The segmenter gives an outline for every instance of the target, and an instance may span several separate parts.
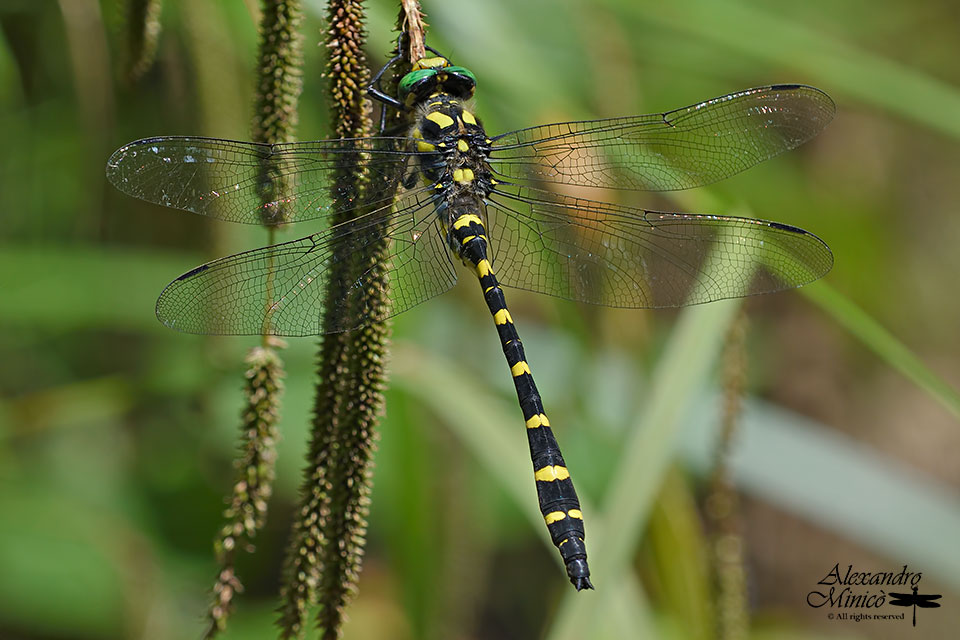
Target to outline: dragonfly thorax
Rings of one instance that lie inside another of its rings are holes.
[[[462,194],[469,194],[481,199],[487,196],[493,184],[491,170],[488,163],[489,141],[482,127],[462,100],[448,94],[441,93],[430,97],[417,108],[411,135],[419,152],[420,167],[425,182],[438,184],[446,200]]]

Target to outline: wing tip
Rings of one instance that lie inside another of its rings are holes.
[[[808,261],[808,266],[811,266],[811,277],[794,285],[792,288],[797,288],[811,283],[827,275],[832,269],[834,265],[834,255],[828,244],[817,235],[805,229],[789,224],[772,221],[765,221],[769,228],[804,237],[810,241],[807,246],[812,250],[816,250],[819,254],[815,260]]]
[[[832,120],[836,113],[836,104],[829,94],[817,87],[800,83],[779,83],[768,86],[767,89],[773,91],[789,91],[804,94],[810,99],[817,102],[821,112],[825,115],[824,126]]]
[[[210,263],[206,263],[194,268],[179,276],[173,281],[175,282],[182,281],[194,276],[207,270],[211,267]]]
[[[814,235],[802,228],[787,224],[773,221],[767,223],[771,228],[778,229],[783,231],[790,232],[802,235]]]
[[[157,136],[153,136],[136,140],[123,145],[114,151],[107,160],[105,172],[108,180],[113,186],[122,192],[137,197],[135,191],[125,187],[126,178],[124,176],[123,166],[125,159],[136,155],[136,150],[151,144],[157,144],[171,139],[171,137]]]

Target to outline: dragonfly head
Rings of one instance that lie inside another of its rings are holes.
[[[463,67],[451,65],[448,59],[438,56],[419,59],[413,66],[412,70],[400,79],[398,86],[399,100],[409,108],[435,93],[442,92],[464,100],[472,97],[476,86],[476,79],[472,72]]]

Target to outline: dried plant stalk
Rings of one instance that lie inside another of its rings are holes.
[[[160,18],[161,8],[161,0],[128,0],[125,7],[126,55],[125,63],[126,67],[125,74],[128,82],[133,83],[140,79],[153,65],[155,61],[159,36],[161,28]]]
[[[316,624],[325,640],[340,638],[346,606],[355,594],[365,546],[372,460],[375,447],[377,420],[383,409],[383,390],[386,383],[384,364],[391,330],[386,322],[376,322],[352,332],[324,335],[318,358],[318,376],[309,459],[301,492],[301,505],[288,554],[280,622],[283,638],[302,637],[308,610],[317,605]],[[352,0],[337,0],[330,2],[327,39],[331,110],[337,137],[364,137],[372,134],[371,107],[365,91],[371,78],[363,51],[364,36],[362,3]],[[360,318],[367,310],[384,308],[389,304],[386,237],[333,260],[335,272],[329,279],[324,326],[333,326],[342,313]],[[370,202],[386,199],[397,186],[395,181],[371,183],[364,171],[361,157],[354,166],[344,168],[335,179],[335,193]],[[355,308],[342,308],[345,283],[355,282],[363,274],[364,296],[352,296]],[[363,206],[349,217],[332,221],[343,225],[364,212]],[[369,238],[376,238],[377,229],[368,229]]]
[[[308,464],[301,490],[301,503],[288,554],[279,623],[283,638],[303,637],[309,609],[317,607],[316,624],[325,640],[340,638],[347,604],[356,593],[366,539],[367,518],[377,420],[383,409],[383,392],[386,382],[384,364],[391,332],[386,322],[376,322],[351,332],[324,335],[318,357],[318,378]],[[329,5],[327,43],[329,55],[327,74],[331,99],[331,113],[336,135],[341,138],[364,137],[372,134],[371,105],[365,91],[371,78],[363,51],[365,37],[362,4],[355,0],[332,0]],[[333,260],[324,309],[324,326],[339,326],[342,313],[354,318],[366,317],[368,310],[388,307],[388,241],[386,237],[363,244],[363,250],[346,249]],[[358,153],[357,162],[341,169],[334,179],[334,193],[361,202],[377,202],[389,198],[396,189],[398,178],[371,182]],[[350,296],[352,307],[343,308],[346,283],[355,283],[362,273],[363,296]],[[366,211],[364,206],[333,220],[332,224],[346,224]],[[367,241],[378,237],[378,229],[367,227]]]
[[[318,358],[318,376],[308,461],[301,490],[301,503],[287,555],[287,572],[282,597],[280,625],[283,638],[303,637],[308,609],[319,603],[317,624],[324,638],[338,638],[343,619],[343,610],[355,590],[363,553],[375,420],[382,406],[383,359],[389,332],[385,326],[379,325],[352,332],[326,335],[321,342]],[[357,2],[333,1],[329,5],[327,43],[329,58],[327,71],[336,136],[343,138],[366,136],[371,134],[370,106],[364,92],[370,76],[362,49],[364,38],[362,5]],[[356,311],[339,307],[346,282],[352,282],[364,259],[377,266],[380,254],[375,249],[371,255],[340,255],[332,262],[337,273],[330,276],[326,297],[324,326],[330,326],[339,315]],[[342,169],[335,177],[335,190],[361,198],[365,187],[359,155],[355,166]],[[373,297],[386,296],[386,278],[375,278],[366,294]],[[348,222],[346,218],[332,220],[332,224]]]
[[[243,411],[241,457],[235,462],[238,472],[230,504],[224,515],[226,522],[214,544],[220,567],[214,589],[214,599],[208,614],[210,624],[205,637],[212,638],[225,628],[235,594],[243,589],[235,569],[236,550],[253,551],[252,541],[266,521],[267,507],[274,477],[276,431],[282,387],[283,365],[275,349],[284,343],[264,335],[262,346],[252,349],[248,355],[246,406]],[[298,0],[264,0],[262,7],[254,117],[252,131],[253,141],[267,143],[289,142],[293,140],[297,121],[297,105],[302,86],[301,79],[302,55],[299,28],[303,16]],[[284,177],[267,161],[261,168],[261,202],[284,201],[283,195],[291,189]],[[262,209],[278,212],[273,218],[263,220],[272,244],[276,226],[286,220],[286,212],[275,207]],[[270,309],[272,294],[269,286],[264,305]]]
[[[741,404],[746,385],[747,362],[745,348],[747,319],[742,309],[728,332],[723,361],[724,402],[721,429],[707,503],[707,514],[712,528],[711,551],[716,590],[717,636],[720,640],[743,640],[748,637],[749,621],[743,539],[740,525],[739,498],[730,476],[728,462],[742,408]]]
[[[243,589],[235,570],[235,555],[238,550],[252,551],[252,541],[265,522],[268,501],[272,491],[276,453],[275,448],[283,372],[281,361],[272,349],[257,347],[248,354],[245,393],[246,405],[242,417],[241,455],[235,462],[237,476],[229,506],[224,513],[225,522],[215,543],[215,549],[220,568],[213,591],[214,599],[208,613],[209,625],[205,637],[212,638],[225,629],[234,596]]]

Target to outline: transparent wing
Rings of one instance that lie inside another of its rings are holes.
[[[326,290],[331,283],[341,292],[332,305],[340,312],[329,332],[339,332],[372,323],[402,312],[451,288],[456,283],[456,273],[442,237],[433,205],[435,197],[428,189],[408,193],[398,200],[395,212],[381,211],[300,239],[237,254],[207,263],[181,276],[167,286],[157,302],[157,316],[166,326],[190,333],[241,335],[267,334],[289,336],[316,335],[322,333]],[[377,280],[377,272],[358,273],[349,281],[330,283],[330,265],[367,250],[384,239],[389,239],[387,255],[374,269],[386,272],[391,285],[392,306],[370,308],[363,289]]]
[[[818,279],[830,270],[833,260],[828,246],[816,236],[799,228],[774,222],[725,216],[657,212],[576,198],[530,188],[502,186],[489,196],[486,210],[491,251],[498,276],[504,285],[595,304],[628,308],[675,307],[794,288]]]
[[[265,224],[325,218],[356,209],[357,195],[345,191],[333,192],[344,171],[354,171],[357,164],[364,163],[373,179],[389,180],[406,171],[408,159],[418,153],[409,149],[407,138],[366,138],[290,143],[273,145],[198,137],[160,137],[140,140],[120,148],[108,160],[106,171],[109,181],[122,192],[146,201],[228,221],[253,224]]]
[[[834,116],[835,106],[830,97],[816,88],[800,85],[775,85],[738,92],[665,113],[622,118],[545,125],[516,131],[494,138],[490,159],[491,167],[503,176],[518,180],[653,191],[686,189],[719,181],[802,144],[820,132]]]

